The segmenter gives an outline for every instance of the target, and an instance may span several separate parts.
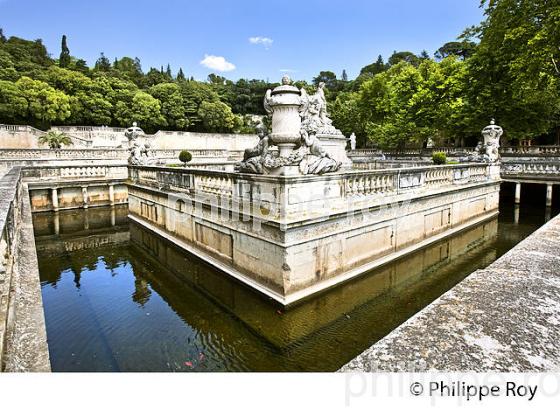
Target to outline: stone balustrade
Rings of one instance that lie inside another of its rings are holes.
[[[15,166],[0,179],[0,371],[50,371],[50,366],[46,338],[46,334],[40,287],[38,267],[34,241],[28,192],[22,181],[22,169]]]
[[[486,164],[460,164],[454,165],[433,166],[356,171],[303,178],[299,176],[280,177],[261,175],[238,174],[224,171],[189,168],[129,167],[129,179],[134,185],[154,187],[168,193],[177,192],[185,192],[194,197],[204,198],[229,209],[232,204],[258,200],[266,212],[258,217],[271,220],[287,218],[284,222],[290,221],[296,218],[304,219],[313,214],[321,213],[328,214],[347,211],[349,206],[363,207],[365,202],[372,206],[393,201],[399,196],[418,196],[443,190],[458,189],[462,186],[488,182],[495,183],[499,178],[499,167]]]
[[[127,167],[123,165],[83,166],[75,165],[77,166],[50,166],[26,168],[23,175],[27,178],[32,178],[38,182],[42,182],[50,180],[54,180],[58,181],[63,180],[103,179],[126,179],[128,174]]]
[[[476,147],[434,147],[430,148],[416,148],[394,149],[376,149],[370,148],[353,150],[348,152],[348,156],[353,159],[360,158],[369,158],[373,159],[382,155],[384,155],[389,158],[402,157],[423,157],[430,158],[434,152],[442,152],[451,157],[466,156],[474,151]],[[535,145],[533,146],[512,146],[500,147],[500,155],[504,157],[532,157],[536,156],[551,157],[560,157],[560,145]]]
[[[503,176],[543,176],[547,177],[554,176],[560,178],[560,163],[556,162],[548,161],[510,161],[502,163],[501,172]]]

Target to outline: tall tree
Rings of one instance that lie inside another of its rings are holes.
[[[105,56],[103,52],[101,52],[99,57],[96,61],[94,68],[95,70],[105,72],[109,72],[111,69],[111,64],[109,59]]]
[[[402,61],[409,63],[415,66],[419,66],[420,58],[413,53],[409,51],[399,51],[401,52],[394,51],[392,55],[389,57],[388,62],[390,66],[395,65]]]
[[[185,81],[185,76],[182,69],[183,68],[179,68],[179,70],[177,74],[176,80],[179,81]]]
[[[547,0],[484,0],[486,20],[479,26],[465,32],[462,38],[466,40],[473,37],[481,39],[473,56],[467,60],[470,80],[466,98],[472,108],[471,130],[476,130],[487,124],[492,116],[504,129],[507,137],[516,139],[533,137],[548,132],[555,127],[560,130],[560,73],[557,68],[560,57],[560,2]]]
[[[342,81],[347,82],[348,80],[348,76],[345,69],[343,69],[341,77]]]
[[[67,39],[66,35],[62,35],[61,47],[61,51],[59,59],[59,66],[63,68],[65,68],[69,66],[71,62],[70,52],[68,47],[67,44]]]
[[[3,30],[4,29],[0,28],[0,43],[5,43],[7,40],[3,32]]]
[[[465,40],[461,41],[455,41],[446,43],[435,52],[435,57],[440,60],[449,56],[455,56],[464,60],[468,58],[474,54],[476,48],[476,44],[472,41]]]

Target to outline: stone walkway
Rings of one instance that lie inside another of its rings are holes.
[[[546,224],[484,270],[478,270],[367,350],[341,368],[341,372],[410,371],[448,371],[507,372],[558,371],[560,367],[560,215]]]

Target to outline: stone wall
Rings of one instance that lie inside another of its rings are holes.
[[[33,212],[117,205],[127,203],[128,197],[126,182],[128,174],[126,166],[106,165],[108,166],[56,166],[27,168],[23,171],[25,180],[28,184],[31,203],[31,208]]]
[[[154,134],[147,134],[145,139],[149,141],[153,149],[172,150],[213,150],[240,151],[255,146],[259,138],[253,134],[202,133],[179,131],[159,131]],[[72,138],[73,144],[68,149],[99,148],[126,148],[127,140],[124,134],[125,128],[85,126],[53,126],[50,130],[63,132]],[[10,148],[15,149],[31,149],[46,148],[38,144],[38,137],[46,132],[28,126],[0,124],[0,149]]]
[[[129,202],[131,217],[158,233],[177,243],[222,270],[284,304],[288,304],[363,273],[395,258],[497,214],[499,194],[499,167],[481,164],[336,173],[322,176],[278,177],[227,173],[223,172],[139,167],[130,167]]]
[[[558,268],[560,249],[560,217],[558,215],[486,268],[475,272],[343,367],[340,371],[351,372],[407,371],[478,372],[548,372],[558,371],[560,364],[560,329],[558,325],[560,306],[560,272]]]
[[[0,181],[0,346],[0,371],[50,371],[50,367],[43,310],[38,267],[27,187],[22,182],[21,168],[12,168]]]

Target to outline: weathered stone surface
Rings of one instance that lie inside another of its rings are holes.
[[[39,277],[39,271],[34,239],[28,190],[24,188],[23,193],[20,231],[14,276],[14,326],[12,335],[7,340],[5,372],[47,372],[51,370],[50,365],[42,298]]]
[[[499,175],[493,172],[494,165],[474,164],[408,169],[341,173],[319,176],[269,176],[151,167],[129,167],[129,207],[131,216],[159,234],[165,234],[188,247],[197,247],[202,258],[220,269],[260,290],[266,287],[266,294],[286,305],[352,278],[391,260],[493,216],[497,213],[499,190]]]
[[[33,233],[29,195],[22,182],[21,168],[12,168],[0,181],[0,371],[49,371],[50,367],[46,339],[46,335],[39,279],[39,275]]]
[[[536,371],[559,371],[560,364],[560,215],[552,220],[485,269],[477,271],[346,365],[340,370],[345,372],[354,371],[476,371],[480,372],[497,371],[517,372]]]

